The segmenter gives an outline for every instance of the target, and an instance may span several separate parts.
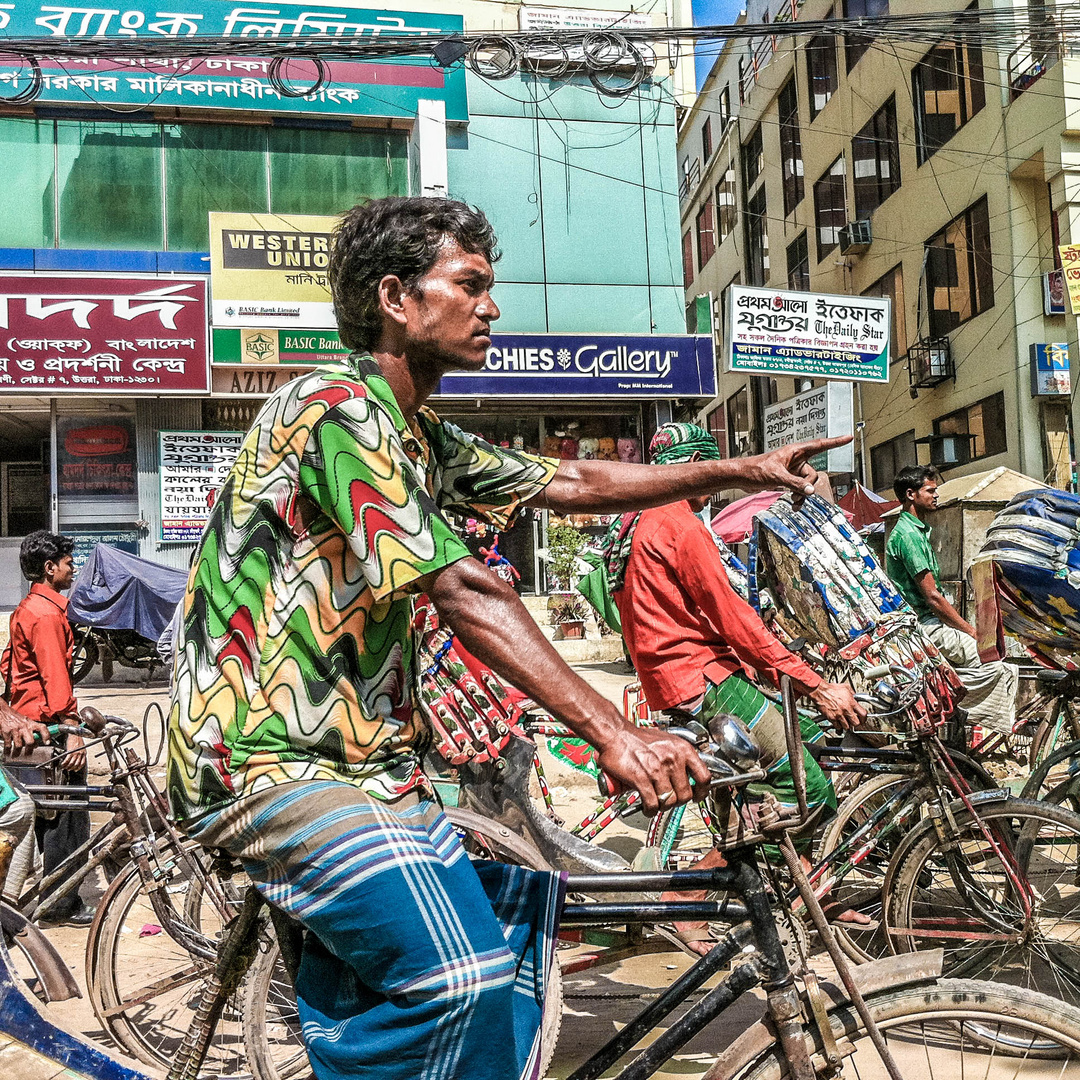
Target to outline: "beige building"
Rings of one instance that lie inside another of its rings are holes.
[[[1070,394],[1034,395],[1031,369],[1033,346],[1066,343],[1077,358],[1076,322],[1060,305],[1057,245],[1080,240],[1080,64],[1045,25],[1010,56],[974,44],[873,41],[854,43],[832,36],[727,43],[679,131],[684,276],[689,320],[705,327],[710,301],[720,354],[727,330],[724,294],[731,283],[854,295],[888,296],[894,301],[889,383],[856,385],[857,470],[876,491],[887,492],[898,469],[914,462],[939,464],[946,478],[1004,465],[1064,488],[1071,483]],[[720,395],[699,414],[732,455],[760,448],[764,408],[797,392],[796,381],[726,372],[721,354]],[[797,11],[798,20],[888,14],[889,0],[807,0]],[[751,3],[746,17],[752,22],[790,17]],[[892,11],[939,10],[950,6],[892,1]]]

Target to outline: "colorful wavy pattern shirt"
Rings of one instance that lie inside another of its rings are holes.
[[[352,355],[347,361],[298,378],[268,399],[248,432],[234,467],[218,495],[189,576],[177,656],[169,730],[168,790],[173,813],[180,820],[190,819],[243,795],[295,780],[328,779],[354,783],[376,797],[391,798],[424,783],[418,756],[428,736],[415,702],[410,593],[421,577],[470,555],[444,515],[462,512],[504,529],[522,503],[546,487],[559,462],[493,446],[422,409],[410,428],[372,357]]]

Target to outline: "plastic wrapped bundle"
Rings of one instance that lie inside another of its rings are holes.
[[[1047,663],[1070,670],[1080,669],[1080,496],[1054,489],[1039,489],[1018,494],[996,517],[988,530],[976,564],[991,563],[998,610],[1003,628],[1018,637]]]
[[[922,699],[911,708],[934,725],[949,718],[962,689],[954,673],[919,627],[918,620],[863,541],[837,507],[816,496],[808,496],[796,510],[788,497],[757,514],[750,549],[750,602],[764,618],[772,617],[779,626],[781,638],[804,637],[822,659],[828,678],[851,679],[857,691],[869,689],[863,673],[886,664],[901,667],[926,679]]]
[[[885,615],[910,610],[865,544],[837,507],[816,496],[807,496],[797,510],[787,497],[757,515],[750,547],[750,601],[759,612],[774,605],[781,618],[797,622],[799,634],[829,646],[840,647],[873,629]]]

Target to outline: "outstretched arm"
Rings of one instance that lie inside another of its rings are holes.
[[[705,496],[730,486],[753,490],[784,489],[803,495],[812,494],[818,475],[809,462],[818,453],[850,442],[850,436],[791,444],[770,453],[743,458],[666,465],[660,467],[593,460],[574,460],[561,462],[555,475],[546,488],[530,501],[533,506],[550,509],[558,513],[614,513],[647,508],[697,496]]]
[[[539,703],[599,751],[599,766],[625,788],[640,791],[645,811],[653,814],[661,805],[661,796],[674,792],[674,797],[662,801],[665,808],[693,797],[688,777],[707,784],[710,775],[691,746],[681,739],[656,730],[639,728],[627,722],[617,707],[593,689],[569,668],[540,630],[512,588],[475,560],[465,557],[420,582],[441,616],[469,651],[507,681]]]

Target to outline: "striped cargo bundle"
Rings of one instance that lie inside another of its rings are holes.
[[[990,584],[1002,628],[1015,635],[1044,663],[1070,671],[1080,670],[1080,496],[1054,489],[1039,489],[1018,494],[993,520],[973,569],[980,605],[984,604]]]
[[[914,719],[939,724],[949,717],[962,691],[955,673],[920,629],[917,618],[840,509],[817,496],[807,496],[796,509],[788,496],[756,515],[750,546],[750,602],[764,617],[771,616],[780,627],[782,638],[804,638],[822,662],[827,678],[850,679],[859,691],[870,689],[864,671],[883,665],[898,665],[927,680],[924,696],[915,708]]]
[[[512,734],[525,735],[520,725],[521,710],[513,700],[512,691],[489,669],[481,665],[470,666],[462,656],[452,631],[441,625],[433,606],[422,596],[415,606],[414,621],[418,702],[433,733],[433,750],[452,766],[469,761],[478,763],[497,760]]]

